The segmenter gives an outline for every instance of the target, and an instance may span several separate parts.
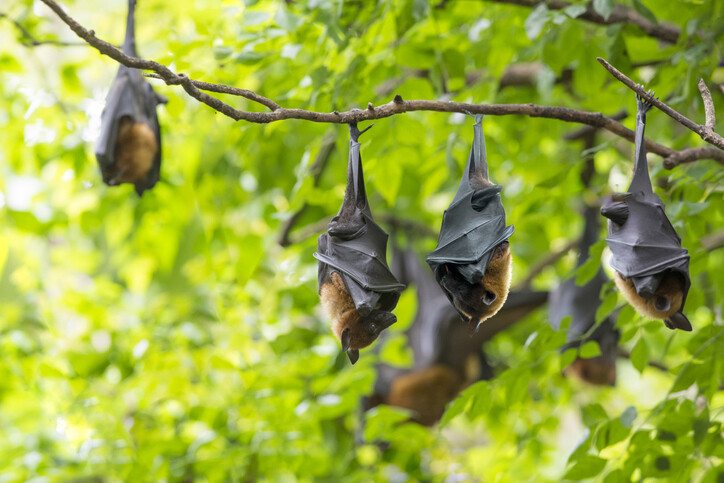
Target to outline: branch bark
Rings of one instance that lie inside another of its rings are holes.
[[[608,18],[605,18],[595,11],[591,1],[585,5],[586,9],[582,14],[577,17],[588,22],[601,25],[610,25],[618,23],[623,23],[638,26],[647,36],[652,37],[671,44],[676,44],[680,35],[680,29],[675,26],[661,23],[657,24],[653,23],[634,10],[619,4],[615,5],[614,9]],[[499,3],[508,4],[533,8],[544,3],[549,10],[562,10],[574,4],[569,2],[557,0],[486,0],[495,3]]]
[[[243,120],[256,123],[268,123],[288,119],[300,119],[314,122],[347,124],[380,119],[407,112],[420,111],[468,113],[500,116],[507,115],[519,115],[555,119],[567,122],[584,124],[609,131],[629,141],[634,142],[634,132],[620,123],[597,112],[590,112],[555,106],[543,106],[532,104],[472,104],[448,101],[416,100],[405,101],[397,94],[391,102],[377,107],[370,105],[364,110],[355,109],[344,112],[318,112],[299,109],[280,108],[275,102],[252,91],[194,80],[181,73],[176,73],[160,63],[126,55],[111,44],[95,36],[95,32],[86,29],[73,19],[53,0],[41,0],[80,37],[103,54],[128,67],[153,71],[168,85],[179,85],[192,97],[234,120]],[[724,165],[724,151],[700,149],[677,151],[646,138],[646,149],[665,158],[665,166],[677,166],[683,158],[688,162],[698,159],[704,159],[704,155]],[[238,110],[216,98],[207,94],[201,90],[240,96],[269,108],[272,112],[255,112]],[[667,164],[666,158],[672,158]]]
[[[675,120],[692,131],[696,133],[705,141],[717,147],[724,151],[724,139],[713,130],[713,126],[698,124],[679,113],[650,94],[641,85],[637,84],[602,58],[598,57],[597,59],[603,66],[607,70],[618,80],[644,99]],[[713,109],[713,102],[709,106],[711,112],[707,112],[707,120],[712,120],[714,116]],[[704,84],[704,88],[708,93],[708,90]],[[709,93],[709,101],[711,97]],[[707,101],[705,100],[705,106]]]

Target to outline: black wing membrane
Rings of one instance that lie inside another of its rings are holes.
[[[388,235],[374,222],[367,200],[361,161],[359,137],[364,131],[360,132],[355,124],[350,124],[351,135],[348,165],[348,182],[344,200],[338,215],[333,218],[329,225],[328,233],[320,235],[318,242],[319,251],[313,255],[319,261],[318,270],[320,288],[332,271],[340,274],[360,315],[365,316],[375,309],[390,312],[395,308],[401,292],[405,287],[392,274],[386,260],[386,251]]]
[[[632,282],[637,293],[644,298],[650,298],[657,289],[666,273],[673,272],[679,274],[684,282],[683,297],[680,310],[666,321],[667,327],[691,330],[691,326],[683,313],[684,304],[691,284],[689,272],[689,255],[687,250],[681,246],[681,240],[665,214],[663,201],[653,191],[647,164],[644,137],[647,110],[651,109],[651,104],[637,96],[637,115],[635,141],[635,165],[633,178],[628,192],[622,195],[616,196],[602,207],[601,213],[609,219],[607,243],[613,255],[611,262],[612,268]]]
[[[112,186],[119,184],[122,175],[119,171],[116,157],[117,151],[118,135],[122,120],[127,119],[134,124],[141,123],[149,127],[156,138],[157,150],[151,167],[145,177],[134,183],[136,192],[140,195],[146,190],[152,188],[159,179],[161,160],[161,132],[156,110],[157,105],[168,102],[164,97],[156,93],[144,78],[139,70],[121,65],[111,86],[101,120],[101,133],[95,148],[96,157],[105,183]],[[135,29],[134,15],[136,0],[129,0],[126,34],[122,49],[127,54],[136,58]]]
[[[446,264],[454,264],[459,274],[471,285],[480,282],[493,255],[494,249],[509,238],[514,233],[514,227],[505,225],[505,212],[500,196],[501,186],[492,184],[489,180],[482,123],[483,115],[475,115],[474,138],[465,169],[455,197],[444,214],[437,248],[427,256],[427,262],[439,281],[441,277],[441,272]],[[449,300],[454,303],[451,294],[445,290]]]

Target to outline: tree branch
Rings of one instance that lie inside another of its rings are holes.
[[[577,238],[570,241],[560,249],[554,252],[550,252],[547,256],[542,259],[531,268],[524,280],[517,284],[515,288],[517,290],[529,289],[535,277],[541,273],[544,269],[558,261],[561,258],[580,243],[581,239]]]
[[[610,25],[618,23],[623,23],[637,26],[643,30],[647,36],[652,37],[671,44],[675,44],[680,36],[680,29],[676,26],[664,24],[657,24],[653,23],[634,10],[619,4],[615,5],[614,9],[608,18],[605,18],[595,11],[591,1],[585,5],[586,9],[582,14],[577,17],[588,22],[603,25]],[[522,6],[532,8],[544,3],[549,10],[562,10],[574,4],[569,2],[557,0],[486,0],[495,3],[501,3]]]
[[[315,122],[348,124],[384,118],[407,112],[420,111],[468,113],[500,116],[507,115],[520,115],[553,119],[603,128],[629,141],[634,142],[634,132],[620,123],[597,112],[590,112],[555,106],[543,106],[532,104],[473,104],[448,101],[416,100],[405,101],[398,95],[390,102],[378,107],[369,106],[364,110],[355,109],[344,112],[317,112],[300,109],[282,108],[272,101],[251,91],[193,80],[180,73],[175,73],[166,66],[156,62],[126,55],[111,44],[96,37],[94,31],[86,29],[73,19],[53,0],[41,0],[50,8],[80,37],[103,54],[130,68],[153,71],[168,85],[180,85],[190,96],[233,119],[257,123],[268,123],[288,119],[299,119]],[[253,112],[237,110],[222,101],[203,92],[201,90],[239,95],[269,108],[273,112]],[[689,162],[704,155],[724,165],[724,151],[698,150],[686,153],[685,159]],[[646,144],[648,151],[666,158],[677,155],[681,158],[680,152],[647,139]],[[669,166],[678,164],[670,161]]]
[[[630,79],[602,58],[598,57],[597,60],[618,80],[644,99],[675,120],[692,131],[696,133],[705,141],[724,151],[724,139],[713,130],[713,126],[704,125],[700,125],[692,121],[651,95],[640,85],[636,84]],[[713,119],[713,103],[711,106],[711,116]],[[707,118],[709,117],[709,113],[707,113]]]
[[[706,128],[713,130],[716,123],[715,110],[712,97],[710,92],[706,84],[703,79],[700,79],[698,83],[698,88],[700,92],[704,105],[705,111],[705,124]]]

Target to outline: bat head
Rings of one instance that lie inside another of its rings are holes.
[[[448,366],[437,364],[424,369],[403,375],[397,378],[392,382],[389,395],[385,402],[389,405],[409,409],[415,413],[413,420],[424,425],[433,425],[442,415],[447,403],[454,399],[463,384],[462,378],[458,373]]]
[[[568,374],[571,374],[588,383],[596,385],[605,385],[614,386],[616,381],[616,370],[615,361],[599,356],[586,359],[582,358],[576,358],[572,364],[564,371]]]
[[[512,272],[512,257],[507,240],[495,247],[492,257],[480,282],[473,284],[469,283],[457,270],[455,264],[446,264],[440,267],[442,271],[439,280],[442,287],[448,294],[452,300],[454,306],[468,324],[471,333],[475,332],[480,324],[497,313],[504,304],[509,292]]]
[[[352,363],[356,363],[359,357],[359,350],[368,346],[374,342],[381,332],[397,321],[396,316],[389,312],[375,309],[367,311],[362,315],[356,308],[352,298],[340,275],[336,272],[332,272],[329,281],[323,284],[320,291],[322,304],[327,314],[332,321],[332,329]]]
[[[680,273],[670,270],[664,273],[658,286],[651,293],[639,294],[631,278],[626,278],[616,271],[614,278],[617,286],[626,299],[636,310],[641,315],[649,318],[665,320],[668,328],[678,328],[689,331],[692,329],[690,324],[686,318],[680,311],[684,298],[685,282],[684,278]]]
[[[128,116],[124,116],[119,123],[114,152],[115,156],[115,164],[104,171],[104,182],[111,186],[127,183],[135,184],[146,179],[152,167],[159,150],[159,146],[155,133],[150,126],[142,122],[135,122]]]

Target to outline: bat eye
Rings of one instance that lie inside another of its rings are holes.
[[[377,335],[380,331],[378,326],[375,322],[370,322],[367,326],[367,330],[370,335]]]
[[[487,305],[491,305],[497,298],[497,297],[494,293],[490,291],[486,291],[484,296],[481,299],[482,302]]]
[[[663,296],[656,296],[654,303],[654,307],[659,311],[666,311],[670,309],[671,305],[671,304],[668,298]]]

